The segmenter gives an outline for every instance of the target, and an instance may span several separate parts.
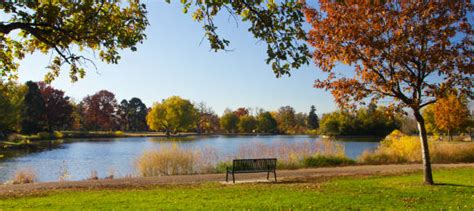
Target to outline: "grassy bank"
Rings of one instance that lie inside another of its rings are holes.
[[[117,189],[95,190],[62,190],[47,192],[41,192],[34,196],[25,196],[0,199],[0,207],[6,209],[21,209],[25,208],[44,209],[62,209],[66,208],[85,209],[224,209],[244,209],[248,208],[261,209],[315,209],[319,208],[328,209],[385,209],[389,208],[400,209],[459,209],[470,210],[474,209],[474,181],[472,177],[474,173],[474,168],[464,168],[461,169],[438,170],[434,172],[434,179],[441,185],[427,186],[420,184],[421,173],[393,176],[380,176],[348,178],[336,178],[329,181],[310,181],[289,182],[273,184],[251,184],[223,185],[216,183],[210,183],[199,185],[173,185],[153,187],[145,189]]]

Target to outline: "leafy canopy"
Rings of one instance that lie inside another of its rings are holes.
[[[0,56],[0,78],[16,79],[19,62],[28,53],[33,53],[38,51],[45,54],[51,54],[52,60],[48,67],[50,71],[45,77],[45,81],[49,82],[59,75],[61,67],[66,64],[70,67],[69,74],[73,82],[85,76],[84,64],[93,62],[84,54],[85,50],[97,52],[101,60],[107,63],[117,63],[120,58],[118,50],[123,49],[136,50],[136,44],[142,42],[145,38],[144,30],[148,24],[145,5],[138,0],[130,0],[123,2],[119,0],[109,1],[84,0],[84,1],[57,0],[53,1],[4,1],[0,2]]]
[[[309,56],[309,50],[304,41],[306,38],[306,33],[303,28],[304,16],[302,11],[303,5],[301,1],[293,0],[283,0],[277,3],[273,0],[247,0],[243,1],[221,0],[206,1],[198,0],[181,0],[184,13],[192,13],[192,18],[196,21],[202,24],[203,29],[212,49],[216,51],[221,50],[226,50],[231,42],[220,36],[218,32],[218,27],[213,20],[220,15],[227,15],[238,23],[238,21],[247,22],[251,24],[248,30],[257,39],[267,44],[267,56],[266,63],[271,65],[277,77],[290,73],[290,68],[299,68],[301,65],[308,64]],[[172,0],[164,0],[169,3]]]
[[[314,87],[328,89],[334,96],[337,103],[344,106],[348,106],[352,103],[362,102],[366,97],[375,101],[388,97],[401,103],[394,104],[400,107],[408,107],[418,111],[423,107],[436,101],[446,88],[451,88],[455,87],[464,92],[470,92],[472,85],[472,74],[474,70],[473,59],[473,35],[472,27],[467,17],[472,14],[473,6],[467,1],[370,1],[343,3],[333,3],[333,1],[321,0],[319,9],[309,7],[305,7],[305,15],[311,26],[308,36],[308,42],[314,48],[313,57],[315,64],[323,71],[328,73],[328,77],[324,80],[317,80]],[[351,70],[351,74],[345,74],[334,70],[335,65],[339,62],[355,67],[355,71]]]
[[[197,119],[197,111],[194,106],[189,100],[183,99],[177,96],[173,96],[165,100],[161,103],[155,103],[150,111],[147,116],[147,123],[150,129],[157,131],[164,131],[168,134],[171,133],[175,133],[192,129]]]

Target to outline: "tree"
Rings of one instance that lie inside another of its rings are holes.
[[[210,107],[209,107],[203,102],[199,103],[198,102],[195,106],[198,112],[197,119],[196,124],[197,122],[196,128],[198,133],[207,133],[214,132],[218,131],[220,127],[219,122],[219,118]]]
[[[238,126],[239,118],[235,113],[235,112],[226,111],[222,117],[220,119],[220,127],[228,133],[234,133],[238,130]]]
[[[161,103],[155,103],[150,111],[147,116],[147,123],[150,129],[157,131],[164,131],[168,137],[171,133],[175,134],[182,131],[186,131],[194,128],[195,123],[197,119],[197,112],[192,103],[188,100],[183,99],[177,96],[173,96],[165,100]]]
[[[257,117],[256,119],[257,123],[257,131],[261,133],[271,133],[273,134],[278,132],[278,127],[277,122],[273,117],[270,112],[261,112]]]
[[[296,134],[304,134],[307,130],[308,128],[307,124],[308,116],[304,113],[300,112],[295,114],[295,124],[293,127],[293,133]]]
[[[3,83],[5,82],[0,81],[0,112],[1,116],[0,121],[0,138],[10,132],[18,131],[20,129],[20,125],[22,108],[24,97],[26,90],[26,86],[19,85],[13,82],[9,82]]]
[[[140,131],[146,131],[147,129],[146,117],[148,112],[146,105],[138,98],[133,98],[129,100],[131,101],[122,100],[119,106],[119,113],[121,125],[123,130]]]
[[[470,114],[466,100],[463,100],[462,97],[458,97],[456,94],[452,94],[440,99],[434,104],[433,110],[434,112],[434,117],[437,128],[443,131],[446,131],[448,135],[449,141],[453,140],[452,136],[454,131],[461,131],[467,127],[470,118]]]
[[[249,113],[250,113],[248,109],[244,107],[241,107],[234,111],[234,112],[239,118],[243,116],[249,115]]]
[[[29,134],[37,133],[46,129],[47,125],[45,111],[45,103],[41,93],[37,84],[37,83],[30,81],[26,82],[27,91],[24,98],[22,113],[22,119],[21,123],[22,133]]]
[[[244,133],[252,133],[255,131],[257,122],[256,121],[255,117],[249,115],[245,115],[240,117],[238,122],[238,126],[239,132]]]
[[[316,109],[314,105],[312,105],[310,111],[308,115],[308,121],[307,119],[309,129],[313,129],[312,130],[320,128],[319,127],[319,118],[317,114],[316,113]]]
[[[44,106],[46,118],[46,123],[48,131],[57,130],[64,130],[68,128],[72,125],[73,121],[72,116],[73,111],[73,107],[68,96],[64,96],[64,91],[59,90],[52,87],[42,82],[38,83],[38,84],[42,97],[44,101]]]
[[[80,107],[83,109],[83,127],[89,130],[113,130],[117,129],[118,125],[118,114],[117,116],[118,105],[114,94],[106,90],[101,90],[93,95],[85,97],[81,103]]]
[[[279,130],[282,133],[286,133],[290,134],[294,132],[294,127],[296,126],[295,111],[291,106],[283,106],[285,107],[280,107],[277,112],[275,118],[277,122]]]
[[[18,1],[5,1],[0,4],[0,8],[4,14],[0,23],[0,47],[0,77],[16,78],[16,73],[18,66],[17,60],[22,60],[26,53],[33,53],[37,51],[47,54],[51,53],[53,57],[52,61],[48,68],[52,70],[45,76],[45,80],[49,82],[59,75],[61,66],[66,63],[70,68],[69,74],[72,82],[84,76],[85,71],[81,66],[84,62],[93,62],[81,53],[84,48],[97,52],[100,59],[108,63],[117,63],[120,58],[118,50],[125,49],[136,50],[136,44],[142,42],[145,38],[144,32],[148,22],[145,16],[146,12],[146,6],[135,0],[125,2],[117,1],[30,1],[26,2]]]
[[[446,87],[452,87],[469,93],[472,86],[471,77],[474,69],[472,60],[473,56],[473,31],[467,17],[472,15],[473,8],[469,1],[409,1],[355,2],[347,3],[322,0],[319,5],[319,9],[311,8],[308,4],[304,11],[311,28],[308,34],[308,42],[313,48],[313,59],[316,65],[323,71],[328,73],[327,79],[316,81],[315,87],[330,90],[339,106],[347,107],[362,102],[368,98],[373,102],[386,98],[394,100],[392,106],[396,108],[410,108],[418,123],[424,170],[424,180],[426,184],[433,184],[431,165],[425,121],[420,111],[424,107],[435,102]],[[338,61],[356,68],[349,74],[335,73],[334,66]]]

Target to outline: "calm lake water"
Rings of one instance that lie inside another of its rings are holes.
[[[265,144],[270,146],[280,144],[296,144],[308,142],[313,143],[322,142],[321,138],[303,135],[299,136],[295,136],[275,135],[276,136],[211,136],[189,137],[172,140],[164,138],[154,137],[144,137],[101,139],[84,139],[68,140],[59,146],[50,150],[46,150],[38,152],[28,153],[15,157],[0,160],[0,182],[2,183],[10,179],[16,170],[25,168],[32,169],[36,172],[39,181],[57,181],[66,169],[69,176],[66,180],[81,180],[87,178],[91,173],[91,171],[96,171],[101,178],[112,172],[117,177],[123,177],[127,175],[136,174],[135,161],[144,151],[161,147],[176,144],[183,148],[190,149],[202,149],[211,148],[215,150],[220,160],[230,159],[237,154],[243,145],[249,146]],[[364,150],[372,149],[378,146],[379,142],[349,139],[341,141],[335,141],[342,144],[345,148],[346,155],[351,158],[355,158],[361,154]]]

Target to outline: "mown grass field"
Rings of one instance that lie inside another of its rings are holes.
[[[421,184],[422,175],[418,173],[395,176],[379,176],[348,178],[335,178],[325,182],[309,181],[299,182],[249,184],[226,185],[215,183],[210,183],[198,185],[173,185],[153,187],[144,189],[74,190],[59,190],[28,196],[0,199],[0,209],[21,209],[25,208],[46,209],[164,209],[172,208],[185,209],[226,209],[235,208],[239,209],[252,208],[314,209],[318,208],[327,209],[381,209],[385,208],[406,209],[453,209],[474,210],[474,168],[461,168],[463,169],[435,170],[434,175],[435,181],[440,185],[428,186]]]

